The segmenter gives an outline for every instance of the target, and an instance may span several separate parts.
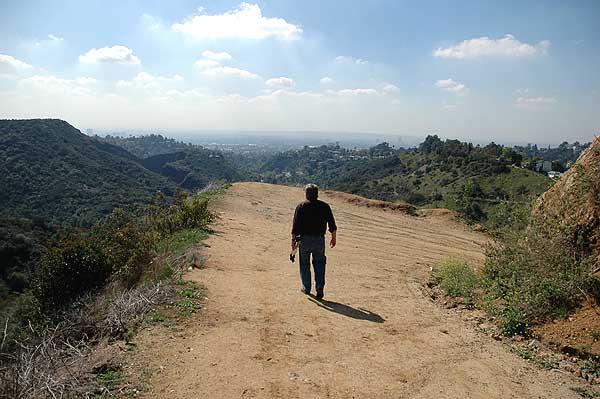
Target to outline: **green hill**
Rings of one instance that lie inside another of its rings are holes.
[[[533,198],[537,197],[552,184],[552,180],[543,175],[521,167],[523,156],[512,149],[492,143],[484,147],[476,146],[456,140],[442,140],[435,136],[430,136],[417,149],[395,149],[384,143],[366,150],[350,150],[335,146],[305,147],[301,150],[289,151],[275,155],[265,160],[258,168],[258,178],[266,182],[286,184],[300,184],[314,182],[328,188],[386,201],[401,201],[424,207],[443,207],[458,211],[470,220],[487,223],[492,227],[501,227],[510,223],[509,216],[518,207],[529,207]]]
[[[116,208],[154,201],[159,190],[171,195],[177,186],[167,179],[144,168],[135,156],[121,148],[86,136],[66,122],[59,120],[0,120],[0,241],[0,305],[15,292],[21,292],[27,288],[34,266],[47,243],[60,233],[79,227],[88,227]]]
[[[147,158],[157,155],[184,151],[189,149],[196,148],[197,146],[170,138],[165,137],[159,134],[150,134],[150,135],[126,137],[107,135],[103,137],[99,136],[95,136],[97,140],[118,146],[140,158]]]
[[[211,182],[221,181],[230,182],[243,180],[243,173],[220,152],[212,151],[198,147],[189,149],[185,151],[158,155],[146,158],[141,162],[145,167],[150,170],[163,175],[167,177],[184,189],[193,190],[199,189],[204,187]]]
[[[190,190],[196,190],[204,187],[211,182],[221,181],[230,182],[249,179],[247,174],[243,172],[244,166],[230,154],[209,150],[200,146],[179,141],[159,135],[152,134],[147,136],[126,137],[112,136],[98,137],[99,140],[121,147],[141,158],[141,162],[146,168],[170,179],[182,188]]]
[[[112,209],[137,203],[146,203],[155,199],[157,191],[173,192],[175,185],[163,177],[145,169],[132,154],[119,147],[99,141],[85,135],[66,122],[59,120],[0,120],[0,181],[3,189],[0,193],[0,217],[40,218],[52,224],[87,226],[95,222],[99,216],[109,213]]]

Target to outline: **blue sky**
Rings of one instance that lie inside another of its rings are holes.
[[[375,1],[190,1],[54,1],[1,2],[0,7],[0,118],[60,117],[81,128],[142,128],[325,131],[422,135],[430,133],[479,141],[556,143],[565,140],[589,140],[600,131],[600,2],[596,1]]]

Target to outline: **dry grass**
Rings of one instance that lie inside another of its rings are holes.
[[[124,291],[111,298],[108,294],[82,299],[76,309],[64,314],[60,323],[37,330],[30,324],[30,338],[23,342],[11,342],[13,349],[5,353],[0,350],[0,398],[25,399],[42,397],[47,398],[93,397],[93,393],[103,390],[102,384],[94,375],[99,366],[91,361],[90,355],[96,343],[108,339],[125,337],[132,327],[138,324],[159,306],[172,301],[178,295],[173,283],[158,282],[152,285],[144,286]]]

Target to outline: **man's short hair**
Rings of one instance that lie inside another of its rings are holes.
[[[318,186],[314,184],[308,184],[305,186],[305,190],[306,198],[310,200],[316,200],[318,197]]]

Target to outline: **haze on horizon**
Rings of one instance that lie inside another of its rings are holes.
[[[48,117],[64,119],[80,128],[115,129],[153,129],[348,132],[421,136],[430,133],[476,141],[557,143],[563,141],[590,141],[600,130],[600,4],[596,1],[532,1],[464,2],[368,1],[321,2],[316,0],[265,2],[216,1],[130,2],[108,1],[91,3],[69,0],[50,2],[38,0],[27,2],[3,2],[0,6],[0,118],[29,118]]]

